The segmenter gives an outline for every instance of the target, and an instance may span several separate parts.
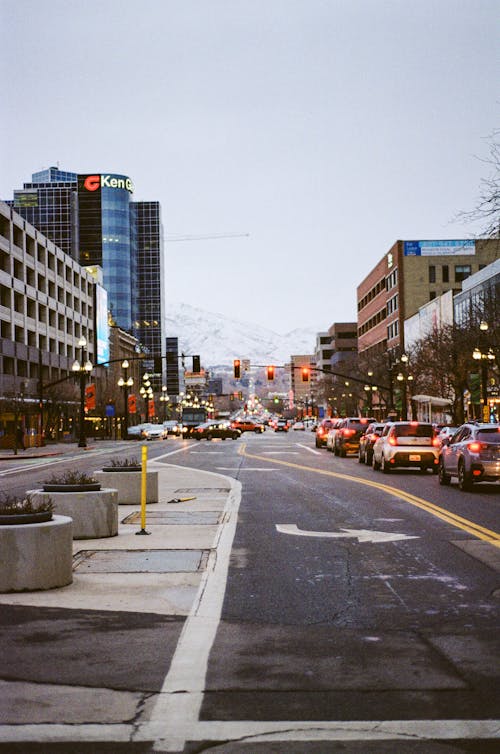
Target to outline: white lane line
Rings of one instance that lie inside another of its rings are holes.
[[[437,719],[433,720],[378,720],[332,721],[198,721],[193,724],[184,723],[181,719],[176,726],[179,732],[183,726],[186,740],[197,741],[222,741],[229,742],[247,739],[253,743],[286,741],[290,742],[337,741],[429,740],[436,741],[465,740],[496,740],[499,736],[500,720]],[[161,736],[166,727],[162,723],[155,721],[138,727],[130,724],[50,724],[0,725],[0,743],[23,742],[50,743],[148,741],[157,736],[155,751],[168,751],[168,741]]]
[[[309,447],[300,443],[297,443],[298,446],[314,454],[318,455],[322,455],[321,452],[315,449]]]
[[[223,480],[231,486],[221,520],[195,600],[185,622],[172,660],[157,701],[152,711],[150,721],[156,728],[158,737],[167,743],[168,749],[182,750],[189,735],[197,723],[203,698],[208,660],[220,620],[227,579],[231,550],[236,528],[241,496],[241,483],[226,475]]]
[[[292,450],[285,450],[283,451],[261,451],[263,455],[264,454],[275,455],[288,454],[299,455],[298,451]]]
[[[271,468],[243,467],[232,468],[224,467],[216,467],[217,470],[221,470],[234,472],[245,471],[262,471],[275,472],[279,470],[275,468]]]

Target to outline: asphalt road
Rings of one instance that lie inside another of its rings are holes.
[[[351,458],[342,459],[315,447],[312,432],[275,433],[268,431],[262,435],[245,434],[239,441],[169,441],[148,444],[151,457],[171,452],[163,461],[237,477],[243,487],[221,618],[210,654],[199,720],[218,731],[217,741],[186,740],[184,754],[201,751],[264,753],[277,752],[421,752],[497,751],[498,740],[482,730],[482,721],[499,719],[499,682],[499,550],[492,543],[498,530],[500,500],[498,485],[479,487],[472,493],[461,493],[455,485],[442,489],[434,475],[400,471],[384,477]],[[4,463],[0,471],[1,484],[14,491],[54,470],[41,462],[20,474]],[[100,468],[95,454],[131,453],[129,442],[108,450],[97,448],[59,462],[60,468],[77,463],[80,470]],[[177,639],[179,628],[175,622],[168,627],[166,654]],[[147,634],[156,627],[135,618],[134,630]],[[153,674],[140,682],[154,693],[160,681]],[[124,674],[124,688],[135,690],[134,682]],[[397,726],[399,739],[382,732]],[[147,751],[118,747],[101,751]]]

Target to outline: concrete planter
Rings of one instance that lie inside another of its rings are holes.
[[[116,471],[97,471],[92,474],[104,487],[110,486],[118,491],[118,503],[138,505],[141,503],[141,487],[142,471],[133,472],[118,470]],[[150,504],[159,502],[158,481],[158,471],[146,471],[146,503]]]
[[[96,491],[80,492],[45,492],[41,490],[35,490],[27,492],[31,497],[34,504],[45,502],[52,500],[54,512],[64,516],[68,516],[73,519],[73,539],[89,539],[109,537],[118,535],[118,490],[109,488]]]
[[[0,593],[26,591],[45,590],[68,585],[72,582],[72,555],[73,523],[71,519],[65,516],[54,515],[52,520],[41,523],[9,525],[0,525]]]

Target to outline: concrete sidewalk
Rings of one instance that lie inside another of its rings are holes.
[[[229,518],[226,508],[239,492],[239,484],[229,477],[150,460],[147,469],[159,473],[159,503],[147,504],[145,534],[141,534],[140,503],[119,506],[119,536],[89,540],[74,540],[73,584],[48,591],[0,594],[0,607],[3,641],[0,665],[0,751],[4,751],[2,743],[39,740],[25,733],[30,726],[86,723],[116,725],[128,723],[137,716],[146,718],[155,693],[159,692],[184,621],[198,600],[224,526]],[[153,652],[150,642],[155,635]]]

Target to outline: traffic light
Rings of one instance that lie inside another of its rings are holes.
[[[193,355],[192,360],[192,369],[193,373],[200,373],[201,369],[200,364],[200,356],[198,355]]]
[[[270,381],[274,381],[275,375],[275,367],[271,365],[270,365],[266,367],[267,371],[267,380]]]
[[[301,372],[302,382],[309,382],[310,376],[310,367],[304,366],[301,368]]]
[[[235,359],[233,363],[234,371],[234,378],[236,379],[240,379],[241,373],[241,363],[240,359]]]

